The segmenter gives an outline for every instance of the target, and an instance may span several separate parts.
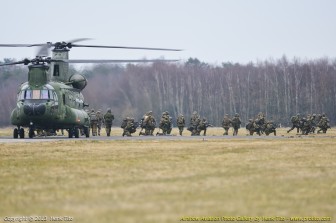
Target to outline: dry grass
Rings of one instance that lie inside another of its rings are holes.
[[[335,132],[332,131],[326,135],[316,135],[300,138],[253,138],[193,140],[182,141],[178,140],[114,141],[64,141],[56,142],[0,144],[0,219],[6,216],[36,215],[41,216],[71,216],[78,222],[179,222],[181,217],[188,216],[325,216],[336,218],[336,149]],[[222,135],[222,130],[213,128],[213,133],[209,130],[209,134]],[[118,135],[120,130],[114,128],[113,133]]]

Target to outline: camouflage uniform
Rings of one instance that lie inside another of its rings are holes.
[[[254,123],[253,119],[249,119],[249,123],[246,125],[246,129],[248,130],[250,135],[253,135],[255,131],[254,124]]]
[[[228,114],[227,113],[224,117],[224,118],[222,122],[222,127],[223,127],[225,131],[223,135],[228,135],[228,131],[231,126],[231,121],[232,123],[231,119],[230,119]]]
[[[203,136],[206,136],[206,132],[208,127],[211,126],[207,121],[206,118],[203,118],[200,122],[198,126],[197,127],[196,135],[200,135],[200,132],[203,131],[204,131]]]
[[[97,129],[98,119],[96,114],[94,110],[95,109],[92,109],[89,115],[90,117],[90,124],[92,131],[92,136],[96,136],[97,134]]]
[[[291,119],[292,124],[292,128],[287,131],[287,133],[288,133],[294,129],[295,128],[297,128],[297,132],[298,134],[301,128],[301,117],[299,113],[295,116],[292,116]]]
[[[185,119],[183,115],[181,114],[180,114],[177,119],[177,124],[179,131],[180,136],[182,136],[182,133],[184,129],[185,123]]]
[[[107,136],[110,136],[112,124],[113,124],[114,116],[112,113],[110,108],[108,108],[106,114],[105,113],[104,118],[105,128]]]
[[[123,127],[123,132],[122,136],[132,136],[131,134],[136,132],[136,128],[138,127],[138,123],[136,122],[134,122],[134,118],[127,117],[127,118],[123,120],[121,127],[122,129]]]
[[[232,120],[232,126],[234,130],[233,132],[233,136],[237,136],[238,135],[238,131],[240,127],[241,123],[241,121],[239,117],[239,115],[240,114],[236,113],[234,118]]]
[[[145,129],[145,133],[142,132],[142,129],[139,134],[140,135],[144,135],[148,136],[149,135],[153,135],[153,133],[155,129],[156,125],[156,121],[153,115],[152,111],[148,111],[150,112],[146,113],[142,119],[141,124],[141,128],[144,129]]]
[[[192,136],[197,135],[197,130],[199,123],[200,125],[201,120],[199,114],[195,111],[194,111],[191,117],[190,122],[190,126],[188,128],[189,131],[191,131],[191,134]]]
[[[162,135],[166,135],[171,133],[172,130],[171,117],[170,117],[168,112],[166,111],[164,112],[163,113],[159,124],[159,128],[162,129]],[[157,135],[160,134],[158,131]]]
[[[308,120],[306,119],[308,118],[302,118],[301,123],[301,130],[302,134],[307,135],[308,135],[310,128],[310,124]]]
[[[274,133],[274,136],[276,136],[276,126],[272,121],[268,121],[267,120],[265,129],[265,133],[268,137],[269,134]]]
[[[315,132],[317,125],[318,121],[317,123],[317,115],[315,114],[314,113],[311,117],[310,121],[312,126],[311,131],[311,133],[315,133]]]
[[[104,123],[104,119],[103,115],[102,115],[100,110],[98,110],[96,114],[97,118],[97,124],[98,132],[98,136],[100,136],[101,128],[102,124]]]
[[[330,128],[330,126],[329,119],[324,115],[326,114],[322,115],[321,119],[317,125],[318,128],[319,126],[319,130],[316,132],[319,133],[322,131],[324,133],[326,133],[328,128]]]
[[[255,124],[254,126],[256,131],[258,134],[259,135],[263,134],[265,130],[266,126],[266,124],[265,115],[261,112],[259,112],[257,116],[257,117],[254,122]]]

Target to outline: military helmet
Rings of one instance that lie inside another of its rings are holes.
[[[111,108],[109,108],[108,107],[107,112],[111,112]]]
[[[239,114],[237,113],[234,115],[237,117],[239,117]]]
[[[193,115],[196,115],[197,113],[197,111],[195,111],[194,110]]]
[[[92,112],[96,111],[92,108],[91,111]]]
[[[316,114],[315,113],[311,116],[316,117]]]
[[[252,122],[253,120],[254,119],[249,119],[249,122]]]

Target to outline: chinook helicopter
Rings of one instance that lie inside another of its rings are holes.
[[[112,46],[90,45],[85,45],[73,44],[76,42],[88,39],[77,39],[72,41],[41,44],[0,44],[0,47],[40,47],[35,59],[26,59],[16,62],[0,64],[2,66],[21,64],[28,65],[28,81],[22,84],[19,88],[17,94],[17,101],[16,108],[12,111],[10,119],[12,124],[17,126],[13,131],[13,138],[25,138],[24,126],[28,128],[28,137],[32,139],[35,135],[35,130],[55,131],[59,129],[67,129],[69,138],[79,138],[79,130],[83,130],[84,136],[90,137],[90,119],[88,113],[83,109],[90,105],[85,102],[81,91],[87,86],[87,80],[82,74],[70,74],[69,69],[69,63],[116,63],[139,62],[150,62],[165,61],[172,62],[178,60],[69,60],[69,52],[72,47],[116,48],[121,49],[158,50],[173,51],[181,51],[177,49],[134,47]],[[48,57],[49,51],[53,46],[52,57]]]

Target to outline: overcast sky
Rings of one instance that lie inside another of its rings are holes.
[[[326,57],[336,58],[336,0],[168,0],[164,1],[156,0],[122,0],[118,1],[104,0],[59,0],[55,1],[41,0],[2,0],[0,17],[1,21],[0,43],[39,43],[63,41],[79,38],[94,38],[80,44],[95,44],[129,46],[172,48],[184,49],[184,52],[175,52],[107,49],[72,49],[70,59],[141,59],[145,57],[149,59],[160,58],[185,60],[191,57],[196,57],[203,61],[214,64],[220,64],[226,61],[244,63],[271,58],[279,58],[285,54],[288,58],[299,57],[303,59]],[[0,59],[7,58],[21,59],[27,57],[31,58],[35,56],[36,50],[31,48],[24,49],[6,48],[0,48]]]

